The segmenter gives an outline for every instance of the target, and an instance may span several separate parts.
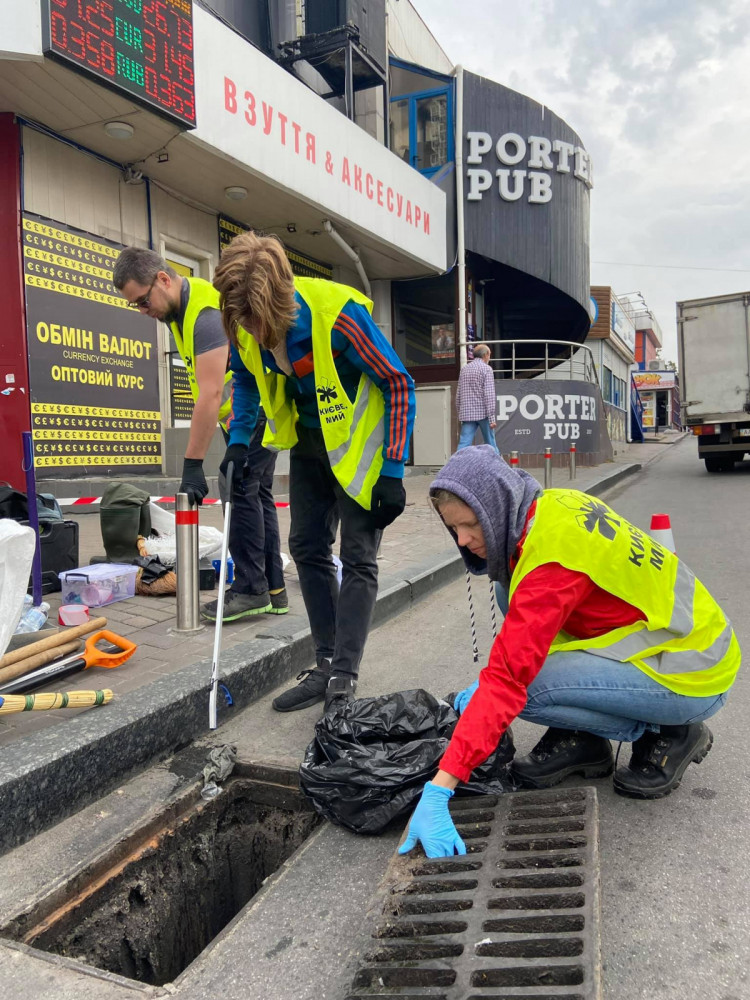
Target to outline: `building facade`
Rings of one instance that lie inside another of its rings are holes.
[[[282,237],[295,273],[342,280],[373,298],[374,317],[412,374],[419,390],[413,462],[423,464],[416,443],[429,444],[429,465],[445,459],[458,440],[453,398],[460,368],[479,339],[490,342],[497,379],[534,377],[540,350],[552,368],[585,338],[589,325],[589,200],[593,179],[591,160],[577,134],[548,108],[506,87],[453,66],[408,0],[293,5],[281,0],[244,4],[228,0],[126,0],[81,4],[78,0],[0,1],[0,241],[8,263],[1,278],[7,318],[0,332],[0,421],[8,443],[0,478],[22,485],[21,433],[32,431],[38,476],[81,480],[114,475],[177,474],[192,410],[185,371],[167,327],[127,309],[109,280],[114,261],[124,245],[151,246],[180,273],[210,279],[223,245],[248,227]],[[207,466],[222,453],[218,432]]]
[[[323,58],[318,50],[300,51],[299,41],[315,32],[328,45],[332,26],[312,4],[310,23],[297,19],[286,3],[241,4],[220,0],[209,9],[186,0],[81,5],[70,0],[30,4],[0,0],[4,28],[0,61],[0,239],[4,250],[3,291],[6,313],[0,340],[0,378],[11,391],[0,397],[0,416],[8,445],[0,478],[22,484],[21,432],[32,430],[39,477],[176,473],[192,408],[184,371],[167,327],[126,308],[109,281],[114,261],[124,244],[150,246],[162,253],[180,273],[210,278],[224,242],[246,227],[282,236],[295,272],[333,278],[365,290],[375,301],[375,317],[387,335],[391,326],[390,280],[443,273],[447,267],[445,193],[389,150],[382,135],[386,90],[385,0],[358,11],[359,25],[340,26],[335,57]]]
[[[591,327],[585,342],[592,353],[596,367],[607,419],[607,424],[615,455],[630,440],[629,423],[631,376],[635,363],[636,331],[631,309],[627,300],[616,295],[610,286],[592,286],[590,300]]]

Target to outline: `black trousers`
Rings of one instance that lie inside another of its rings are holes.
[[[372,526],[370,514],[346,494],[331,470],[321,430],[307,428],[297,424],[299,439],[290,456],[290,493],[291,527],[289,539],[290,553],[296,564],[303,598],[309,619],[318,661],[322,658],[332,658],[332,673],[357,676],[377,594],[377,554],[382,532]],[[339,524],[341,529],[340,556],[342,567],[342,581],[340,589],[332,559],[332,547]]]
[[[263,447],[262,442],[266,421],[262,415],[251,439],[244,471],[244,495],[234,492],[232,500],[229,546],[234,564],[234,580],[230,589],[235,592],[256,595],[285,587],[280,548],[280,537],[278,519],[272,488],[277,454]],[[220,479],[220,496],[226,498],[226,484],[223,475]]]

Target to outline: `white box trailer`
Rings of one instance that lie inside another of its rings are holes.
[[[728,295],[683,301],[676,304],[681,398],[684,425],[697,436],[699,459],[703,459],[709,472],[727,471],[750,450],[750,291]]]

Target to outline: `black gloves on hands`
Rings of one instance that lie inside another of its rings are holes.
[[[203,461],[199,459],[184,458],[182,477],[178,492],[187,494],[190,505],[196,504],[200,506],[209,489],[203,470]]]
[[[383,529],[394,521],[404,511],[406,496],[402,479],[388,476],[381,475],[376,482],[372,490],[371,507],[371,515],[376,528]]]
[[[241,495],[244,494],[244,469],[248,451],[248,446],[241,444],[233,444],[228,446],[224,458],[221,463],[220,468],[221,473],[228,478],[228,467],[233,462],[233,475],[232,484],[227,483],[228,488],[231,485],[231,492],[235,492]]]

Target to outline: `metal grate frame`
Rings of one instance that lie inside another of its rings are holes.
[[[366,923],[366,935],[357,950],[348,1000],[365,997],[389,1000],[601,1000],[599,922],[598,807],[594,788],[575,788],[451,800],[451,814],[467,846],[467,856],[431,860],[415,853],[391,859]]]

